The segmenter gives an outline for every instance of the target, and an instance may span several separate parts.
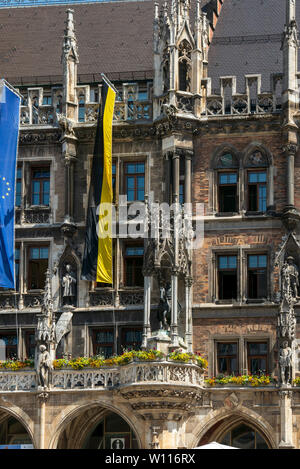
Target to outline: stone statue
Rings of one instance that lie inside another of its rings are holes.
[[[165,287],[161,287],[160,290],[160,301],[158,309],[158,318],[160,326],[160,330],[170,330],[171,314],[171,301],[172,295],[171,286],[168,282]]]
[[[283,385],[287,385],[291,384],[291,379],[292,357],[292,350],[290,346],[289,348],[288,341],[284,341],[280,349],[279,364],[280,368],[280,372],[281,382]]]
[[[45,345],[40,345],[39,349],[38,364],[37,369],[38,377],[38,381],[39,387],[43,388],[45,391],[45,389],[49,389],[50,383],[50,374],[53,368],[52,365],[50,355]]]
[[[72,267],[70,264],[66,264],[66,272],[64,276],[62,277],[63,297],[63,303],[66,305],[70,305],[74,306],[76,301],[76,285],[77,281],[75,276],[73,272],[72,271]]]
[[[293,257],[289,256],[286,260],[281,270],[281,277],[282,281],[281,288],[282,298],[288,299],[289,298],[297,299],[298,295],[299,281],[299,271],[297,266],[295,265]]]

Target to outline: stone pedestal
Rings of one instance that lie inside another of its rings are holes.
[[[147,340],[147,349],[154,349],[160,351],[166,355],[171,352],[177,349],[180,349],[184,351],[184,352],[187,351],[188,347],[184,340],[179,337],[178,344],[176,347],[173,345],[168,331],[161,330],[161,331],[154,332],[154,335]]]
[[[171,339],[169,335],[168,331],[156,331],[153,336],[148,338],[147,343],[147,348],[150,349],[154,349],[159,351],[167,355],[169,353],[169,349],[171,346]]]

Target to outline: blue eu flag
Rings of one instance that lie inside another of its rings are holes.
[[[17,150],[19,127],[20,103],[20,98],[5,82],[0,80],[0,287],[15,289],[14,260],[14,220],[15,178]]]

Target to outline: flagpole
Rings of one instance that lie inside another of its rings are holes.
[[[120,93],[110,81],[103,72],[102,74],[101,72],[101,76],[104,82],[106,82],[107,85],[112,88],[114,92],[118,95],[120,94]]]
[[[10,84],[4,79],[0,79],[0,87],[2,83],[3,84],[7,86],[11,91],[21,98],[21,100],[25,97]]]

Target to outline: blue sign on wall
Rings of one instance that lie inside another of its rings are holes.
[[[31,444],[9,444],[5,445],[0,445],[0,450],[5,449],[12,449],[16,450],[21,449],[33,449],[33,445]]]

